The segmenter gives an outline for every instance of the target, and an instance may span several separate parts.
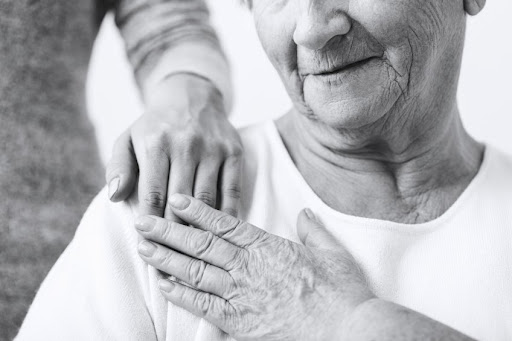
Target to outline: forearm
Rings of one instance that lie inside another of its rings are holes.
[[[231,104],[231,88],[229,67],[214,31],[209,23],[209,14],[204,0],[118,0],[116,7],[116,22],[124,39],[129,59],[133,67],[137,81],[145,100],[148,98],[148,93],[152,93],[162,80],[174,74],[181,73],[196,74],[211,81],[221,92],[225,100],[225,105],[228,109]]]
[[[461,341],[474,340],[457,331],[414,311],[399,305],[379,299],[372,299],[362,304],[343,322],[338,339],[343,340],[352,340],[356,341],[377,340],[383,341],[390,340],[396,341],[405,340],[409,341],[414,340],[438,340]]]

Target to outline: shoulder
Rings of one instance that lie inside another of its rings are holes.
[[[239,212],[239,218],[257,225],[262,222],[254,217],[264,217],[265,207],[271,200],[271,193],[273,189],[272,170],[276,168],[275,162],[276,156],[279,152],[275,141],[279,136],[272,120],[267,120],[262,122],[239,129],[239,132],[244,150],[243,157],[243,164],[241,174],[241,194]]]
[[[485,153],[484,162],[481,171],[485,174],[482,174],[484,178],[486,187],[494,192],[495,195],[501,194],[504,195],[512,200],[512,155],[501,150],[493,146],[487,145]]]
[[[84,215],[77,230],[73,243],[79,243],[90,238],[99,238],[107,244],[98,246],[105,246],[105,250],[112,250],[108,245],[119,247],[119,250],[124,249],[132,249],[127,247],[136,245],[137,241],[137,232],[133,229],[134,213],[132,207],[129,203],[112,203],[108,198],[107,189],[103,188],[93,200]]]
[[[501,168],[511,171],[512,169],[512,154],[504,151],[499,148],[492,145],[487,145],[486,149],[486,153],[487,153],[489,157],[489,161],[493,164],[497,165]]]
[[[276,156],[281,153],[280,144],[280,138],[273,120],[267,120],[262,122],[239,129],[239,132],[244,150],[244,157],[245,173],[249,171],[257,168],[261,171],[268,166]]]
[[[493,146],[487,145],[483,162],[479,172],[474,180],[471,192],[473,192],[472,199],[472,206],[474,211],[483,214],[493,221],[494,226],[497,224],[504,227],[509,231],[512,227],[512,157],[509,153],[504,152]]]
[[[114,281],[122,278],[126,281],[137,283],[146,281],[147,271],[137,252],[138,235],[134,228],[134,219],[135,215],[129,203],[112,203],[108,198],[107,191],[105,187],[93,200],[83,216],[72,241],[62,257],[62,261],[70,265],[74,263],[74,268],[81,272],[93,275],[97,281],[103,281],[105,286],[113,286]],[[134,292],[141,288],[132,287]]]
[[[273,120],[266,120],[261,122],[247,126],[238,129],[244,148],[255,149],[253,147],[262,146],[271,142],[272,138],[272,128],[275,127]]]
[[[105,188],[97,195],[83,216],[73,240],[54,266],[41,286],[20,331],[19,340],[38,338],[49,339],[75,339],[79,338],[100,339],[110,338],[117,339],[155,339],[154,331],[162,330],[164,323],[166,302],[162,299],[157,302],[148,300],[158,290],[155,283],[151,282],[148,268],[137,255],[137,234],[133,227],[134,214],[129,204],[124,203],[116,204],[109,202]]]
[[[275,152],[275,126],[273,121],[269,120],[239,129],[239,132],[244,150],[244,159],[243,176],[255,176],[261,173],[272,159]]]

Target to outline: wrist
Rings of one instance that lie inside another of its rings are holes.
[[[202,76],[192,73],[184,72],[169,74],[151,88],[153,89],[146,94],[145,104],[147,113],[156,112],[160,113],[162,112],[177,113],[181,115],[185,113],[194,118],[206,110],[202,110],[207,106],[211,108],[208,112],[212,112],[225,114],[224,101],[223,96],[219,89],[208,79]]]
[[[232,89],[230,73],[230,68],[223,53],[217,47],[213,47],[201,40],[197,41],[183,42],[167,50],[159,59],[157,64],[145,79],[141,82],[142,92],[144,99],[153,92],[153,88],[170,75],[187,74],[200,75],[211,82],[222,93],[224,101],[224,107],[229,111],[232,105]]]

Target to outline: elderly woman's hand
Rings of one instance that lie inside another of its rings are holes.
[[[198,228],[186,226],[155,217],[140,217],[135,226],[146,240],[140,244],[139,251],[145,261],[156,268],[181,280],[188,285],[169,279],[160,281],[161,291],[168,300],[211,322],[235,338],[246,340],[298,340],[302,339],[331,340],[337,337],[343,321],[356,307],[374,297],[350,254],[330,236],[307,209],[299,215],[298,225],[299,235],[305,246],[268,233],[254,226],[211,208],[199,201],[184,195],[173,195],[170,201],[174,213],[183,220]],[[316,328],[320,325],[331,328]]]
[[[228,120],[225,112],[222,95],[210,81],[191,74],[174,75],[163,81],[146,99],[148,110],[116,142],[111,159],[107,167],[106,179],[109,186],[109,196],[112,201],[126,200],[138,184],[139,213],[175,219],[167,203],[167,198],[173,193],[190,194],[210,205],[236,216],[238,207],[242,146],[238,133]]]

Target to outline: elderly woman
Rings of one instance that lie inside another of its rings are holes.
[[[136,196],[131,203],[113,206],[102,192],[89,208],[74,239],[43,284],[18,338],[96,339],[222,340],[227,338],[272,340],[396,339],[458,339],[509,340],[512,333],[512,159],[492,147],[477,143],[462,127],[456,96],[467,13],[476,14],[484,4],[480,1],[462,0],[319,1],[315,0],[254,0],[252,9],[262,44],[294,101],[294,109],[275,122],[266,122],[240,131],[245,151],[241,220],[215,210],[188,196],[174,195],[170,201],[174,213],[192,227],[149,216],[138,217],[134,231]]]

